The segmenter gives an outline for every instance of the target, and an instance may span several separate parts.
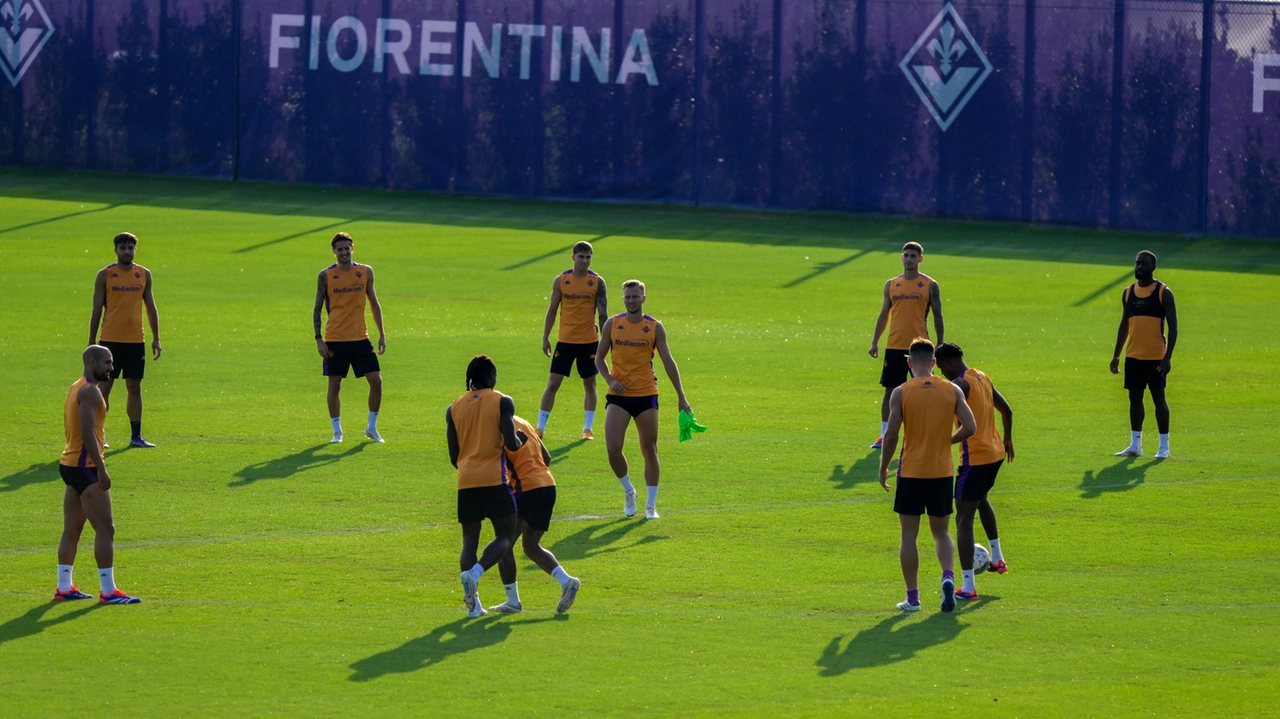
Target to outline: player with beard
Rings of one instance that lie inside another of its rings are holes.
[[[1170,411],[1166,399],[1166,382],[1178,336],[1178,324],[1176,306],[1172,291],[1153,276],[1157,263],[1156,254],[1144,249],[1135,258],[1135,282],[1122,292],[1122,314],[1110,370],[1112,374],[1119,374],[1120,352],[1125,349],[1124,374],[1124,387],[1128,391],[1131,428],[1131,444],[1114,456],[1133,457],[1142,456],[1142,430],[1145,417],[1144,392],[1149,390],[1154,404],[1159,434],[1159,449],[1154,457],[1161,459],[1170,457],[1169,442]],[[1167,341],[1165,335],[1166,321],[1168,326]]]

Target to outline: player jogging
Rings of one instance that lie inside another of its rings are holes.
[[[934,347],[928,339],[920,338],[910,344],[909,355],[913,377],[891,393],[889,422],[885,435],[879,473],[880,485],[888,492],[887,474],[892,454],[897,445],[899,429],[903,430],[903,446],[899,461],[894,510],[899,515],[901,532],[900,561],[907,592],[906,600],[896,605],[900,610],[914,612],[920,609],[918,583],[919,558],[917,540],[921,514],[927,513],[942,572],[942,612],[954,610],[954,546],[948,532],[949,516],[952,512],[952,461],[950,445],[962,442],[975,433],[975,421],[960,389],[945,379],[933,376]],[[958,420],[959,428],[952,433],[953,419]]]
[[[1155,409],[1159,435],[1159,449],[1154,457],[1161,459],[1169,457],[1169,427],[1170,413],[1165,394],[1167,376],[1171,370],[1171,361],[1178,335],[1177,312],[1173,293],[1167,286],[1153,277],[1157,262],[1156,254],[1144,249],[1135,258],[1135,277],[1137,281],[1122,292],[1123,311],[1110,368],[1112,374],[1118,374],[1121,350],[1125,348],[1124,385],[1129,395],[1131,444],[1114,456],[1142,457],[1142,430],[1145,417],[1144,404],[1144,391],[1149,389]],[[1166,320],[1168,325],[1167,343],[1164,332]]]
[[[627,311],[611,318],[597,349],[595,363],[607,384],[605,432],[609,462],[624,491],[624,515],[630,517],[636,514],[636,492],[629,478],[628,465],[623,448],[627,427],[634,418],[644,463],[644,478],[647,491],[646,519],[658,519],[656,504],[660,474],[657,446],[659,425],[657,380],[653,368],[653,355],[657,351],[678,398],[679,410],[692,412],[683,390],[677,365],[670,352],[663,323],[641,312],[646,299],[644,283],[634,279],[623,283],[623,303]],[[612,351],[612,370],[606,365],[605,358]]]
[[[327,400],[333,433],[331,443],[343,442],[340,407],[341,383],[351,368],[357,378],[365,377],[369,385],[368,409],[369,414],[364,436],[377,444],[385,442],[376,429],[382,394],[382,384],[379,361],[368,338],[365,316],[366,297],[380,335],[376,354],[382,355],[386,349],[382,310],[374,286],[373,268],[352,261],[354,242],[350,235],[340,231],[331,239],[331,249],[338,261],[320,272],[313,314],[313,321],[318,352],[322,358],[322,372],[328,379]],[[328,322],[321,335],[321,307],[328,312]]]
[[[584,415],[583,440],[594,440],[592,429],[597,405],[596,378],[598,371],[594,362],[599,338],[608,319],[605,280],[590,269],[594,249],[589,242],[579,241],[572,248],[573,267],[554,278],[542,339],[543,353],[552,358],[549,381],[542,396],[537,428],[538,437],[543,436],[558,390],[574,365],[584,385]],[[549,338],[558,307],[560,312],[558,339],[553,352]]]
[[[87,519],[95,531],[94,551],[101,585],[99,602],[106,604],[138,604],[142,600],[129,596],[114,584],[114,528],[110,490],[112,482],[103,458],[104,428],[109,405],[99,386],[107,381],[114,368],[112,352],[102,345],[91,345],[83,352],[83,375],[70,388],[64,403],[64,425],[66,444],[58,465],[65,485],[63,504],[64,527],[58,549],[58,584],[54,597],[57,601],[91,599],[90,595],[80,592],[73,582],[73,567],[81,534]]]
[[[451,461],[458,471],[457,518],[462,527],[463,541],[460,562],[464,599],[470,618],[487,615],[478,595],[478,582],[483,574],[509,552],[516,536],[518,520],[508,461],[503,449],[517,451],[522,445],[513,422],[515,407],[511,398],[496,391],[497,368],[489,357],[480,354],[471,360],[466,371],[466,392],[451,404],[445,414],[448,446]],[[477,550],[484,519],[490,520],[496,535],[477,560]]]
[[[906,381],[911,371],[906,354],[914,338],[928,338],[926,320],[931,310],[938,344],[944,342],[944,325],[939,284],[917,270],[923,259],[923,248],[918,242],[908,242],[903,247],[901,259],[904,270],[902,274],[887,281],[884,287],[882,307],[876,321],[872,343],[867,353],[874,358],[879,356],[878,342],[887,325],[889,329],[880,383],[884,390],[881,409],[881,431],[878,439],[870,446],[874,449],[881,448],[890,413],[889,402],[892,391]]]
[[[945,343],[938,346],[935,353],[937,366],[946,378],[961,390],[975,419],[975,434],[961,443],[961,463],[955,480],[956,518],[956,538],[964,584],[956,593],[957,599],[978,600],[973,568],[974,516],[978,512],[990,545],[991,571],[1004,575],[1008,570],[1001,551],[995,513],[988,499],[988,494],[1006,457],[1011,464],[1015,458],[1012,439],[1013,412],[1006,400],[994,387],[988,375],[965,364],[962,350],[957,344]],[[996,431],[994,414],[998,410],[1002,417],[1004,439]]]
[[[146,349],[142,320],[142,307],[146,308],[151,330],[153,359],[158,360],[162,354],[158,314],[153,295],[151,271],[134,262],[138,240],[132,233],[122,232],[113,238],[117,262],[100,270],[96,275],[88,345],[99,343],[110,351],[114,359],[114,370],[102,380],[99,388],[105,401],[109,400],[114,381],[123,374],[127,392],[126,411],[131,427],[130,447],[151,448],[155,446],[141,436],[142,407],[141,384],[144,377]]]
[[[581,587],[580,579],[569,576],[552,553],[541,546],[540,540],[548,530],[556,500],[556,485],[548,466],[552,458],[537,436],[534,427],[521,417],[515,415],[513,419],[517,436],[523,443],[519,451],[504,450],[513,477],[518,519],[517,536],[521,536],[525,555],[560,584],[562,592],[556,611],[562,614],[570,609]],[[517,613],[523,610],[517,587],[517,568],[513,546],[498,561],[499,570],[506,594],[506,602],[489,610],[499,613]]]

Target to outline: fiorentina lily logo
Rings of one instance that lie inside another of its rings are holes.
[[[899,66],[944,133],[994,69],[976,42],[952,4],[948,1],[903,59]]]
[[[0,0],[0,70],[15,88],[55,29],[39,0]]]

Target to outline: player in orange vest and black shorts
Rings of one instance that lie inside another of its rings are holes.
[[[99,271],[96,277],[88,345],[100,344],[112,352],[114,370],[100,384],[100,390],[108,404],[114,381],[123,374],[127,390],[126,412],[131,424],[130,447],[151,448],[155,446],[141,436],[142,402],[140,385],[144,377],[146,349],[141,313],[145,305],[151,329],[153,359],[158,360],[162,352],[159,335],[159,319],[152,288],[152,275],[148,269],[133,262],[138,242],[136,235],[123,231],[113,239],[117,261]]]
[[[1142,456],[1142,430],[1145,417],[1144,392],[1149,389],[1155,408],[1159,434],[1159,449],[1154,457],[1161,459],[1170,457],[1169,442],[1170,413],[1165,394],[1167,377],[1171,369],[1171,360],[1178,337],[1178,323],[1174,295],[1168,287],[1152,277],[1158,260],[1152,251],[1142,250],[1135,259],[1135,283],[1122,292],[1123,314],[1119,325],[1113,358],[1110,364],[1111,374],[1118,374],[1121,351],[1125,348],[1124,385],[1129,395],[1131,430],[1131,444],[1114,456],[1133,457]],[[1168,325],[1167,342],[1164,332],[1166,321]]]
[[[544,324],[542,343],[543,353],[552,358],[548,383],[542,396],[536,431],[539,437],[543,436],[561,384],[575,366],[584,386],[584,421],[582,440],[594,440],[592,428],[597,406],[596,378],[598,371],[594,361],[601,330],[608,321],[606,287],[604,279],[590,269],[593,253],[592,244],[579,240],[572,249],[573,268],[560,273],[554,280]],[[560,323],[557,342],[553,350],[549,338],[558,310]]]
[[[342,381],[351,368],[357,378],[364,377],[369,383],[368,420],[365,437],[376,443],[385,442],[376,429],[382,395],[382,383],[378,356],[387,350],[382,311],[374,286],[374,273],[372,267],[352,262],[354,243],[350,235],[340,231],[331,240],[331,249],[338,261],[318,273],[318,286],[313,312],[313,321],[318,352],[322,358],[322,372],[328,379],[327,401],[333,433],[331,443],[343,442],[340,395]],[[368,337],[365,315],[366,297],[380,334],[376,355]],[[328,321],[321,334],[321,308],[328,312]]]
[[[496,391],[497,368],[489,357],[480,354],[471,360],[466,371],[466,392],[446,409],[447,441],[451,462],[457,469],[457,519],[462,526],[463,544],[460,561],[464,600],[470,618],[487,615],[478,595],[478,580],[509,551],[517,535],[518,519],[509,461],[504,450],[517,451],[523,446],[514,426],[515,407],[513,399]],[[477,560],[477,550],[484,519],[490,520],[496,535]]]
[[[921,516],[927,513],[942,572],[942,612],[951,612],[955,605],[954,572],[954,546],[948,531],[952,505],[952,457],[950,447],[967,439],[975,433],[975,420],[960,389],[945,379],[933,376],[934,346],[929,340],[920,337],[909,346],[909,358],[913,378],[894,390],[891,395],[889,424],[885,434],[879,474],[881,486],[888,492],[887,472],[901,427],[904,435],[902,452],[899,459],[894,511],[899,515],[901,532],[900,561],[907,592],[906,600],[896,605],[900,610],[914,612],[920,609],[918,582],[919,556],[916,544]],[[953,421],[958,421],[959,427],[952,433]]]

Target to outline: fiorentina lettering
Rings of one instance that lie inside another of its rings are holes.
[[[416,74],[423,75],[471,77],[476,63],[490,79],[517,72],[520,80],[531,80],[531,64],[545,60],[533,57],[533,38],[549,38],[545,77],[554,83],[565,79],[564,55],[568,54],[568,81],[576,83],[582,80],[584,58],[588,67],[588,74],[602,84],[625,84],[632,75],[642,75],[650,86],[660,85],[645,29],[634,29],[621,55],[616,77],[612,75],[615,41],[610,27],[599,28],[598,38],[587,27],[514,23],[493,23],[422,20],[417,26],[402,18],[377,18],[372,29],[354,15],[343,16],[326,25],[322,15],[272,14],[270,27],[269,68],[279,69],[282,52],[297,51],[301,56],[306,39],[307,70],[318,70],[323,47],[330,66],[344,74],[369,65],[373,73],[385,73],[390,63],[400,75],[413,74],[411,47],[417,42]],[[503,63],[502,43],[505,37],[508,43],[519,43],[519,59]],[[461,69],[451,62],[456,44],[461,50]],[[349,43],[340,49],[339,42],[345,39],[354,40],[354,47]]]

